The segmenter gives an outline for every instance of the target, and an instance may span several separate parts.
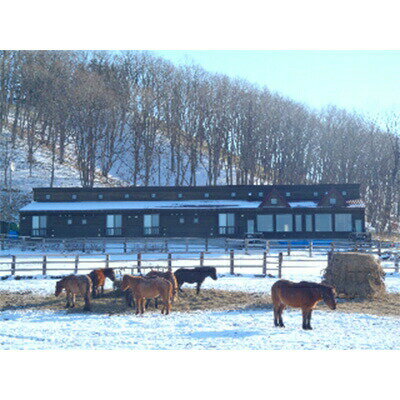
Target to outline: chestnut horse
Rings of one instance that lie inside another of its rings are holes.
[[[129,289],[131,290],[136,304],[136,314],[144,313],[145,300],[161,296],[163,303],[162,314],[168,315],[171,309],[172,285],[169,281],[163,278],[157,277],[148,278],[140,276],[124,275],[122,281],[121,290],[125,291]]]
[[[283,311],[286,306],[301,308],[303,316],[303,329],[308,330],[312,329],[311,324],[311,315],[318,302],[323,300],[328,306],[332,310],[336,309],[336,291],[332,286],[311,282],[303,281],[296,283],[286,280],[279,280],[273,284],[271,291],[274,308],[274,322],[275,326],[284,327],[282,316]]]
[[[76,295],[79,294],[83,296],[85,301],[84,311],[91,311],[90,296],[92,288],[92,283],[90,277],[87,275],[70,275],[56,282],[55,296],[58,297],[64,288],[67,295],[67,299],[66,308],[71,308],[75,307]]]
[[[148,278],[155,277],[160,277],[165,279],[169,281],[172,285],[172,295],[171,302],[173,303],[178,294],[178,285],[177,280],[173,272],[171,271],[164,272],[160,271],[152,270],[150,272],[145,275],[145,277],[150,277]],[[155,300],[156,304],[156,309],[157,307],[157,297]]]
[[[116,279],[114,271],[112,268],[103,268],[101,269],[96,269],[90,272],[89,277],[91,278],[93,286],[92,296],[95,297],[99,294],[100,290],[102,295],[103,293],[104,295],[104,287],[106,278],[109,278],[113,283]]]

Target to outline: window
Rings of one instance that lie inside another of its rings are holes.
[[[332,221],[331,214],[315,214],[315,231],[318,232],[331,232],[332,230]]]
[[[350,214],[335,214],[335,231],[338,232],[351,232],[352,230],[352,215]]]
[[[302,215],[297,214],[296,216],[295,214],[295,231],[297,232],[301,232],[302,230]]]
[[[77,195],[76,194],[72,194],[72,197],[71,195],[72,200],[76,200],[77,199]]]
[[[209,193],[204,193],[204,197],[206,198],[209,198]]]
[[[219,234],[221,235],[225,235],[234,234],[235,232],[235,217],[233,213],[222,213],[220,214],[219,215]]]
[[[347,191],[342,191],[342,195],[345,196],[347,195]]]
[[[144,217],[144,234],[147,235],[158,235],[160,231],[159,228],[159,223],[160,217],[159,219],[159,214],[145,214]]]
[[[277,214],[276,217],[276,231],[279,232],[289,232],[293,231],[293,221],[292,214]]]
[[[232,192],[231,195],[231,197],[236,197],[236,193],[234,192]]]
[[[336,202],[336,198],[331,198],[329,199],[330,205],[335,205],[337,201]]]
[[[286,192],[286,197],[290,197],[291,195],[291,193],[290,192]]]
[[[355,231],[358,232],[362,232],[363,230],[363,228],[362,219],[355,219]]]
[[[103,199],[103,194],[98,194],[98,199],[101,199],[99,200]]]
[[[318,197],[318,192],[315,192],[313,193],[314,197]]]
[[[83,224],[81,225],[86,225],[87,223],[87,219],[82,219],[81,223]]]
[[[32,216],[32,236],[46,236],[47,221],[47,217],[45,216]]]
[[[107,215],[106,228],[106,234],[109,236],[118,236],[122,234],[122,215]]]
[[[156,198],[156,194],[154,193],[152,193],[151,196],[151,198]]]
[[[179,219],[179,223],[182,224],[186,223],[185,222],[185,218],[184,217],[180,217]]]
[[[45,197],[46,200],[50,200],[51,198],[50,194],[46,194]]]
[[[194,217],[193,222],[193,223],[198,224],[199,222],[199,217]]]
[[[277,198],[271,198],[271,204],[273,205],[277,205],[278,201],[277,202]]]
[[[178,198],[181,198],[179,199],[183,198],[183,194],[182,193],[178,193]]]
[[[124,198],[127,199],[131,198],[130,197],[130,195],[128,194],[124,194]]]
[[[263,192],[260,192],[259,191],[258,196],[262,198],[264,194]]]
[[[269,214],[267,215],[257,215],[257,231],[260,232],[273,232],[273,215]]]
[[[312,224],[312,215],[308,214],[304,217],[306,217],[306,230],[307,232],[311,232],[313,231]]]
[[[72,225],[72,221],[73,223],[72,219],[67,219],[67,223],[68,225]]]

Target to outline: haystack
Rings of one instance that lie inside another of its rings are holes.
[[[337,293],[343,297],[350,298],[370,298],[379,297],[387,293],[384,281],[384,272],[381,266],[380,261],[375,259],[371,254],[349,253],[335,253],[331,254],[328,264],[323,276],[323,282],[332,285],[336,288]]]

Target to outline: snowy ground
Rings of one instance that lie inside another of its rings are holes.
[[[273,328],[272,311],[173,313],[166,317],[159,314],[145,314],[142,318],[132,315],[108,316],[104,315],[70,314],[63,312],[8,311],[0,313],[0,349],[187,349],[269,349],[400,349],[400,319],[334,312],[315,311],[313,318],[314,331],[302,331],[301,326],[301,314],[297,311],[288,310],[284,315],[285,329]]]

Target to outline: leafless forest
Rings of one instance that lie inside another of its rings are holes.
[[[117,169],[124,170],[124,180],[133,185],[199,185],[198,169],[205,171],[205,184],[253,184],[360,183],[367,206],[368,219],[378,231],[396,230],[400,212],[399,189],[400,146],[398,132],[399,117],[394,114],[379,122],[333,107],[322,110],[315,110],[246,81],[233,79],[223,75],[210,73],[197,66],[176,66],[147,52],[100,53],[63,51],[0,51],[0,148],[1,185],[9,189],[9,154],[18,137],[28,144],[28,162],[33,163],[36,149],[42,145],[51,150],[53,166],[56,161],[64,162],[69,149],[75,155],[82,186],[93,186],[96,168],[106,177]],[[54,169],[47,183],[53,185]]]

